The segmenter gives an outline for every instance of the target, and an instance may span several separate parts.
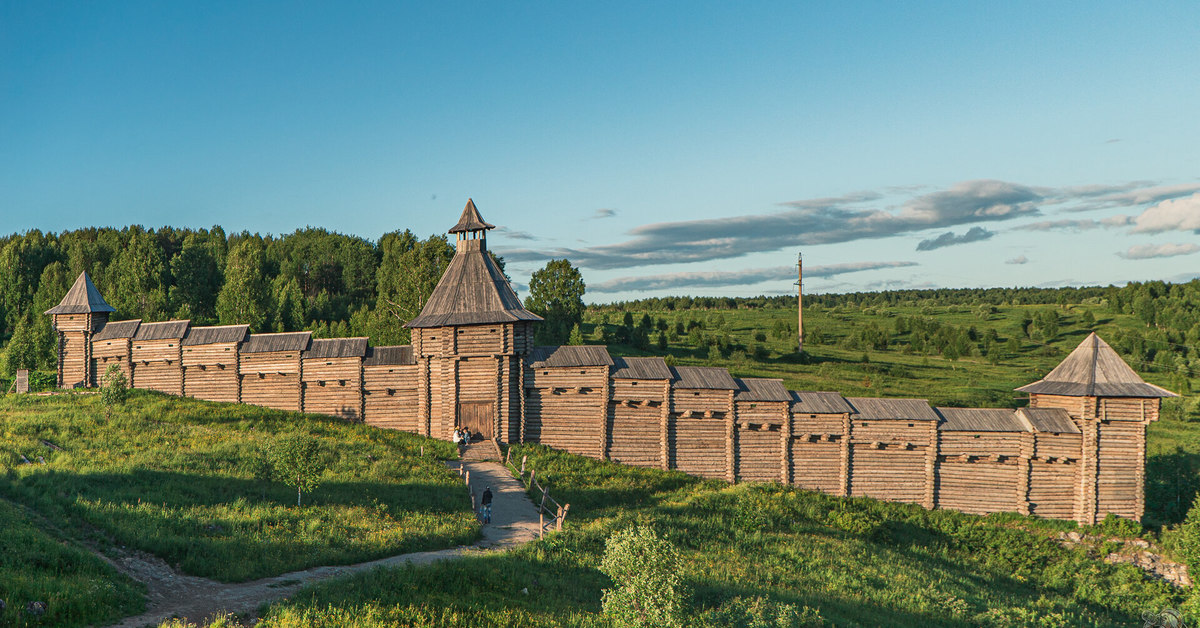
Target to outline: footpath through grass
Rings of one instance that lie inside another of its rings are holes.
[[[380,571],[319,585],[269,608],[263,626],[274,628],[309,626],[608,626],[600,610],[601,591],[611,583],[598,569],[608,535],[634,524],[649,524],[683,551],[685,577],[695,591],[687,601],[693,625],[761,625],[787,606],[802,625],[875,626],[1125,626],[1139,624],[1142,612],[1182,604],[1182,596],[1165,583],[1149,580],[1132,565],[1108,565],[1082,548],[1063,548],[1051,537],[1074,524],[1004,515],[981,517],[863,499],[845,499],[773,485],[729,485],[668,472],[619,466],[532,446],[514,447],[514,455],[525,455],[556,498],[573,505],[565,531],[514,551],[422,567]]]
[[[90,539],[101,548],[114,543],[150,552],[187,573],[229,582],[243,581],[321,565],[354,563],[402,553],[443,548],[473,542],[480,534],[464,488],[438,459],[455,457],[454,445],[330,418],[230,404],[218,404],[137,391],[111,419],[105,419],[98,395],[70,394],[51,397],[7,396],[0,401],[0,495],[35,511],[56,527]],[[318,488],[297,509],[295,489],[256,478],[265,442],[298,429],[311,434],[321,442],[328,467]]]

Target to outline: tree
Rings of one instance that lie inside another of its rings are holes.
[[[326,466],[321,445],[316,439],[307,434],[297,432],[277,439],[269,447],[268,454],[275,477],[297,489],[297,506],[301,506],[301,496],[303,492],[310,492],[316,489]]]
[[[534,272],[531,277],[529,286],[530,294],[526,299],[524,305],[530,311],[541,316],[546,320],[538,328],[539,342],[547,344],[559,344],[566,340],[573,326],[581,324],[584,311],[583,296],[586,288],[581,273],[566,259],[549,261],[544,268]]]
[[[146,320],[159,320],[167,313],[167,293],[164,275],[166,269],[161,248],[153,234],[138,227],[131,227],[128,239],[109,270],[112,288],[110,304],[117,310],[118,316],[128,318],[142,318]]]
[[[615,587],[603,591],[602,608],[616,627],[680,627],[684,625],[684,601],[688,594],[682,575],[679,553],[675,547],[648,527],[639,526],[615,532],[607,541],[600,569],[613,580]]]
[[[366,328],[357,333],[367,333],[378,344],[399,344],[410,342],[410,332],[403,325],[417,316],[433,291],[454,254],[454,249],[444,236],[432,236],[421,242],[411,231],[387,233],[380,239],[379,246],[383,253],[382,261],[375,275],[377,296],[375,306],[366,318]]]
[[[203,242],[193,233],[186,237],[181,251],[171,259],[170,268],[174,278],[174,284],[170,289],[169,295],[172,307],[176,312],[185,311],[191,316],[202,320],[214,317],[217,297],[221,286],[221,274],[211,246]]]
[[[280,275],[272,283],[272,326],[275,331],[282,332],[297,331],[303,329],[306,321],[305,308],[305,300],[295,279]]]
[[[575,324],[571,330],[567,344],[572,345],[582,345],[585,343],[583,335],[579,324]]]
[[[110,364],[103,375],[101,382],[101,401],[105,408],[106,418],[110,418],[114,408],[124,402],[128,395],[128,385],[124,374],[118,364]]]
[[[257,238],[247,237],[238,242],[229,253],[225,275],[226,279],[217,299],[217,314],[221,324],[249,324],[252,330],[263,331],[269,318],[269,285],[264,273],[265,254],[263,245]]]

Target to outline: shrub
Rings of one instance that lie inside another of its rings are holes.
[[[611,578],[616,586],[603,591],[602,604],[604,612],[618,628],[681,627],[684,623],[684,600],[687,591],[681,576],[681,563],[678,550],[649,527],[639,526],[616,532],[608,538],[600,570]]]
[[[110,364],[103,376],[101,382],[101,401],[105,408],[106,417],[110,416],[115,406],[122,404],[128,396],[127,380],[117,364]]]
[[[1179,527],[1176,540],[1180,553],[1189,567],[1194,570],[1200,568],[1200,496],[1197,496],[1183,523]]]
[[[742,628],[794,628],[825,625],[818,610],[805,606],[798,607],[793,604],[776,603],[762,596],[746,597],[739,596],[730,600],[717,609],[705,613],[702,618],[701,625],[724,626]]]

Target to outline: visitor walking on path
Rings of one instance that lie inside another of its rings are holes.
[[[490,524],[491,516],[491,506],[493,496],[489,485],[485,489],[481,496],[480,504],[481,504],[480,514],[484,524]]]

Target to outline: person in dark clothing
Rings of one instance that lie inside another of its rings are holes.
[[[489,524],[491,517],[491,507],[493,496],[489,486],[487,486],[481,496],[480,502],[481,504],[480,513],[484,524]]]

